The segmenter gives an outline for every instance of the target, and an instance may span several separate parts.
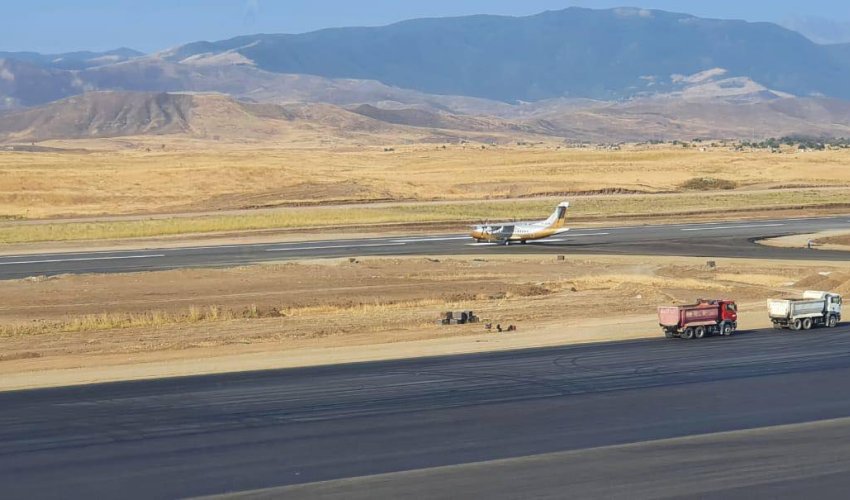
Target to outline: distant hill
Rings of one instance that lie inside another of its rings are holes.
[[[0,113],[0,143],[23,143],[59,139],[85,139],[136,136],[169,135],[217,141],[277,141],[281,140],[394,142],[403,141],[433,141],[442,142],[476,138],[496,140],[489,134],[519,130],[516,126],[498,120],[446,115],[444,128],[404,126],[327,104],[295,104],[279,105],[263,103],[241,102],[224,95],[198,95],[142,92],[92,92],[36,107]]]
[[[0,137],[8,141],[36,141],[59,138],[71,139],[149,134],[161,134],[185,132],[190,129],[189,123],[192,104],[192,96],[165,94],[96,92],[73,97],[44,106],[0,115]]]
[[[77,70],[121,62],[144,55],[144,53],[127,48],[120,48],[114,50],[99,52],[82,51],[56,54],[42,54],[34,52],[6,52],[0,51],[0,59],[12,59],[26,62],[49,69]]]
[[[152,135],[168,135],[218,141],[352,142],[383,144],[410,142],[454,142],[465,140],[493,143],[548,139],[553,140],[607,142],[712,138],[762,138],[792,135],[850,137],[850,102],[824,98],[802,98],[777,96],[752,84],[732,79],[740,92],[709,98],[704,87],[713,87],[711,82],[701,81],[699,85],[679,93],[619,102],[553,100],[501,109],[501,116],[473,116],[422,107],[381,108],[366,104],[345,108],[329,104],[311,103],[276,104],[240,101],[224,95],[129,92],[91,92],[38,107],[0,112],[0,143],[20,143],[59,139],[84,139]],[[712,82],[722,89],[727,79]]]
[[[816,94],[850,99],[850,66],[839,51],[816,44],[801,35],[774,24],[708,19],[661,11],[625,8],[606,10],[571,8],[525,17],[480,16],[413,20],[376,28],[338,28],[297,35],[253,35],[217,42],[202,42],[184,45],[158,55],[172,62],[198,62],[206,59],[225,58],[272,72],[376,80],[386,84],[430,93],[472,96],[511,102],[519,100],[531,101],[559,97],[585,97],[610,100],[667,90],[674,75],[687,75],[718,67],[728,70],[730,76],[750,78],[772,89],[803,96]]]
[[[71,72],[59,70],[44,68],[28,62],[11,59],[0,59],[0,110],[28,106],[33,106],[81,93],[86,91],[84,84],[75,78]]]

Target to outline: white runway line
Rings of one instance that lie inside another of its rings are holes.
[[[600,232],[596,233],[571,233],[571,234],[570,238],[574,237],[593,236],[597,236],[608,235],[611,233],[607,232]],[[541,241],[559,241],[557,240],[547,240],[545,239]]]
[[[385,243],[383,244],[373,244],[351,245],[337,245],[315,246],[291,248],[273,248],[264,250],[267,252],[289,252],[307,250],[338,249],[339,248],[354,249],[368,247],[378,247],[401,246],[407,245],[404,243]]]
[[[407,243],[424,242],[432,242],[460,240],[468,240],[473,238],[470,236],[460,236],[458,237],[437,237],[417,238],[395,239],[390,241],[397,242]]]
[[[786,224],[778,223],[773,224],[758,224],[738,226],[715,226],[709,227],[689,228],[679,229],[682,231],[707,231],[712,230],[735,229],[760,228],[763,227],[774,227],[783,226]]]
[[[0,265],[15,265],[30,264],[51,263],[74,262],[91,261],[114,260],[139,259],[156,258],[165,257],[165,254],[148,254],[146,255],[112,256],[96,257],[90,257],[55,259],[34,260],[22,261],[0,262]]]

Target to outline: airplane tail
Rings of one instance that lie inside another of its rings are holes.
[[[569,207],[569,202],[564,201],[557,206],[555,210],[546,221],[546,225],[551,228],[555,228],[555,229],[564,227],[566,220],[566,212]]]

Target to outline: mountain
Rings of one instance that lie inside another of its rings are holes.
[[[328,29],[305,34],[253,35],[215,42],[195,42],[145,57],[127,48],[109,52],[44,55],[29,53],[0,53],[0,58],[17,61],[45,71],[44,77],[60,81],[39,84],[50,89],[39,98],[30,90],[26,99],[0,91],[0,103],[8,99],[4,107],[37,105],[57,98],[57,89],[65,91],[64,97],[90,90],[181,91],[212,91],[229,93],[237,97],[276,102],[296,100],[342,104],[379,104],[381,100],[441,106],[434,95],[479,99],[472,107],[485,104],[494,109],[498,104],[546,100],[552,98],[615,100],[672,92],[679,86],[681,77],[723,67],[729,78],[747,78],[775,91],[802,96],[825,96],[850,100],[850,45],[818,45],[797,33],[774,24],[710,19],[660,11],[626,8],[603,10],[572,8],[524,17],[484,16],[412,20],[381,27]],[[6,77],[16,74],[7,68]]]
[[[373,80],[332,79],[310,75],[281,74],[264,71],[248,65],[176,63],[157,58],[136,58],[127,61],[75,71],[67,71],[41,67],[32,63],[9,59],[0,59],[0,110],[38,105],[94,90],[152,92],[210,92],[225,93],[243,99],[273,103],[318,102],[342,105],[369,103],[388,108],[419,105],[437,109],[489,114],[510,107],[503,103],[470,97],[432,95],[413,90],[389,86]]]
[[[850,102],[825,98],[776,98],[749,102],[723,99],[686,99],[664,96],[638,99],[622,103],[607,103],[592,108],[576,109],[565,112],[557,108],[541,112],[520,122],[529,129],[573,140],[582,140],[600,143],[626,141],[671,140],[691,140],[695,138],[728,139],[744,138],[761,140],[766,138],[798,135],[816,137],[850,137]]]
[[[189,130],[189,117],[193,97],[185,95],[97,92],[73,97],[44,106],[0,115],[0,139],[15,141],[38,141],[58,138],[69,139],[122,136],[128,135],[177,133]]]
[[[182,94],[139,92],[90,92],[37,107],[0,112],[0,143],[15,143],[62,139],[80,139],[159,135],[239,143],[250,141],[308,144],[360,143],[379,144],[474,141],[493,143],[538,140],[609,142],[711,138],[763,138],[790,135],[850,137],[850,102],[826,98],[800,98],[778,95],[744,79],[723,79],[721,71],[690,78],[697,81],[679,92],[618,102],[555,100],[511,106],[511,113],[502,109],[502,116],[474,116],[420,107],[382,108],[367,104],[344,107],[318,103],[277,104],[241,101],[221,94]],[[716,86],[721,95],[710,94]]]
[[[717,67],[726,69],[732,77],[748,77],[763,85],[791,94],[850,98],[850,64],[828,47],[816,44],[799,34],[774,24],[697,18],[693,16],[653,10],[625,8],[606,10],[571,8],[525,17],[482,16],[413,20],[376,28],[340,28],[295,35],[252,35],[223,41],[192,43],[158,54],[161,59],[184,63],[218,59],[236,62],[272,72],[374,80],[390,85],[429,93],[471,96],[509,102],[538,100],[559,97],[582,97],[611,100],[667,90],[674,75],[689,75]]]
[[[0,59],[0,110],[41,104],[86,91],[85,85],[70,72],[40,67],[28,62],[11,59]]]
[[[165,135],[216,141],[248,141],[327,142],[352,141],[374,143],[423,142],[456,142],[462,140],[481,140],[487,142],[503,142],[531,136],[534,132],[525,127],[494,118],[461,116],[432,112],[413,114],[408,110],[395,112],[361,107],[351,110],[328,104],[293,103],[284,105],[238,101],[228,96],[217,94],[182,94],[139,92],[90,92],[37,107],[0,112],[0,143],[19,143],[35,141]],[[371,110],[377,117],[369,116]]]
[[[624,140],[761,137],[788,135],[849,136],[850,44],[819,45],[794,32],[773,24],[707,19],[659,11],[627,8],[604,10],[571,8],[524,17],[482,16],[413,20],[375,28],[338,28],[297,35],[251,35],[218,42],[196,42],[146,56],[128,49],[97,53],[83,52],[63,54],[0,53],[0,141],[129,136],[144,134],[175,134],[199,138],[277,140],[298,135],[363,141],[366,134],[377,135],[369,141],[431,141],[476,140],[501,143],[528,137],[613,142]]]
[[[121,62],[144,55],[143,53],[127,48],[121,48],[113,50],[100,52],[81,51],[57,54],[43,54],[32,52],[6,52],[0,51],[0,59],[11,59],[30,63],[45,68],[52,69],[77,70]]]

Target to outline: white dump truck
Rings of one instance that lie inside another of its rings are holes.
[[[841,296],[834,293],[818,291],[805,291],[802,298],[780,299],[769,299],[767,304],[770,317],[775,328],[779,329],[787,327],[793,330],[807,330],[815,326],[835,327],[841,319]]]

